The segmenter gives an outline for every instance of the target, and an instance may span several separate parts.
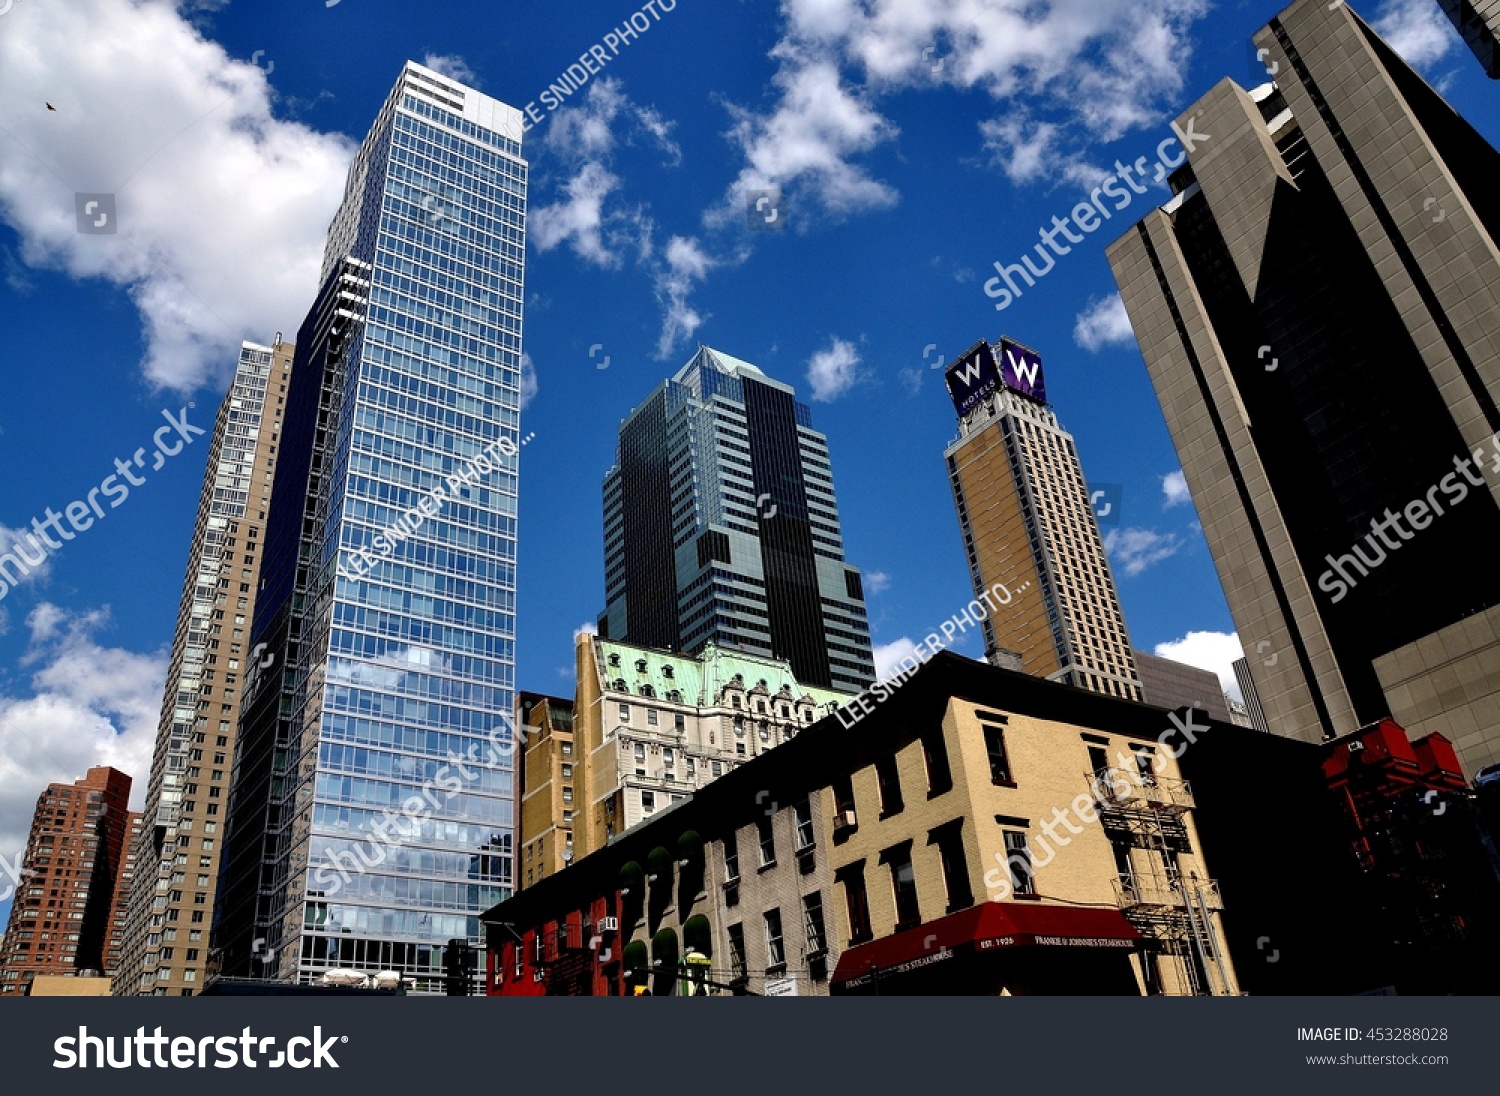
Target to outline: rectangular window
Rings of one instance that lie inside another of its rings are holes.
[[[834,779],[831,784],[835,807],[834,829],[854,829],[857,825],[857,814],[851,778],[846,775]]]
[[[563,764],[561,768],[563,779],[571,779],[573,774],[573,766],[570,764]]]
[[[767,961],[768,968],[785,966],[785,950],[780,909],[771,909],[764,914]]]
[[[572,742],[565,741],[560,743],[562,757],[571,757],[573,751]]]
[[[757,821],[760,865],[764,867],[774,864],[776,860],[774,835],[771,818],[763,817]]]
[[[842,873],[842,882],[844,887],[850,946],[855,945],[872,939],[866,884],[862,863],[851,866]]]
[[[911,853],[911,842],[906,842],[882,854],[882,860],[890,867],[897,922],[895,930],[899,931],[920,924],[920,908]]]
[[[650,791],[641,791],[641,805],[643,813],[651,813],[655,808],[655,799],[654,792]]]
[[[810,800],[804,799],[794,806],[796,845],[796,849],[800,852],[815,847],[815,835]]]
[[[737,839],[737,835],[732,833],[726,838],[724,846],[725,866],[725,883],[738,883],[740,875]]]
[[[619,722],[628,724],[630,721],[630,707],[626,704],[619,704]]]
[[[679,731],[685,730],[685,717],[683,713],[676,713],[674,716],[674,728]]]
[[[992,783],[999,785],[1009,785],[1013,783],[1004,737],[1004,729],[998,726],[984,725],[982,729],[987,752]]]
[[[644,743],[638,741],[634,746],[634,757],[636,761],[641,762],[645,760],[646,754],[646,749]]]
[[[573,801],[573,788],[570,786],[563,786],[562,793],[563,802],[570,805]]]
[[[902,812],[904,805],[896,757],[892,755],[887,755],[876,762],[876,771],[880,797],[882,818]]]
[[[1156,783],[1154,751],[1149,747],[1137,746],[1134,753],[1140,784],[1145,787],[1155,787]]]
[[[941,727],[923,736],[922,743],[928,783],[929,799],[950,791],[953,785],[945,739]]]
[[[647,718],[647,724],[651,726],[658,726],[658,712],[654,709],[648,709],[646,714]]]
[[[827,944],[822,897],[819,892],[803,897],[803,909],[807,940],[808,955],[815,955],[827,951]]]
[[[745,978],[746,972],[746,952],[743,924],[734,924],[727,927],[727,933],[730,955],[730,965],[732,974],[735,979]]]
[[[1017,895],[1036,895],[1033,868],[1025,831],[1004,831],[1004,840],[1013,893]]]
[[[974,901],[962,839],[962,818],[935,829],[929,834],[929,844],[936,844],[938,848],[948,903],[947,913],[970,907]]]

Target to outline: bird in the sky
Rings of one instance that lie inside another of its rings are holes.
[[[51,112],[56,112],[57,108],[53,106],[50,102],[44,102],[47,110]]]

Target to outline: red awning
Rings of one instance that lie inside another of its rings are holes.
[[[987,902],[906,931],[843,951],[831,980],[839,988],[856,988],[868,982],[876,969],[883,978],[946,962],[961,953],[985,952],[1011,947],[1134,948],[1141,937],[1119,910],[1066,907],[1012,902]]]

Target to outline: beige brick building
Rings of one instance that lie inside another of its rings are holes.
[[[124,919],[121,965],[113,984],[114,995],[190,996],[202,988],[208,972],[209,947],[241,701],[263,669],[263,655],[248,640],[258,583],[267,512],[277,458],[294,347],[278,338],[273,347],[244,343],[234,378],[215,419],[179,612],[141,833],[134,850],[136,878]]]
[[[1197,841],[1193,795],[1177,768],[1171,720],[1162,710],[1078,690],[942,653],[882,705],[851,728],[828,718],[630,829],[488,912],[490,994],[500,995],[738,992],[773,996],[874,992],[896,994],[1238,994],[1238,979],[1223,938],[1222,901]]]
[[[576,642],[578,683],[574,702],[520,693],[516,721],[524,731],[517,776],[517,887],[524,887],[605,845],[612,837],[687,798],[709,782],[785,742],[832,711],[847,696],[832,690],[800,685],[787,662],[709,645],[695,655],[657,650],[580,633]]]
[[[946,368],[947,383],[959,414],[959,435],[944,452],[974,592],[980,598],[999,584],[1011,591],[1028,591],[1006,613],[989,615],[982,623],[986,656],[996,662],[1002,652],[1014,652],[1028,673],[1110,695],[1142,700],[1141,685],[1116,587],[1074,441],[1042,398],[1041,357],[1006,338],[993,346],[981,339]],[[1032,369],[1028,381],[1015,377],[1013,361],[1019,355]]]

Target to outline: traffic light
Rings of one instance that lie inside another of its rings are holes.
[[[683,975],[681,992],[683,996],[703,996],[712,994],[710,979],[712,960],[709,956],[696,951],[689,951],[683,961]]]
[[[475,968],[475,958],[473,949],[467,939],[450,939],[445,950],[444,961],[446,992],[447,996],[470,996]]]

